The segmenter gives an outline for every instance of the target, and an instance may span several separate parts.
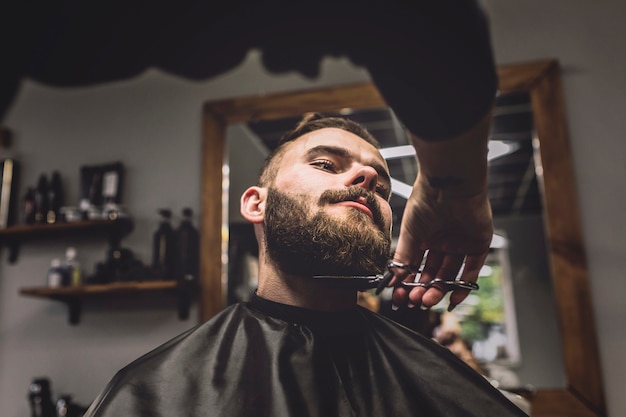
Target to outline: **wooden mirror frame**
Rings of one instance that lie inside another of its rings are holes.
[[[548,240],[548,249],[561,333],[566,386],[561,389],[540,389],[531,397],[533,417],[555,416],[562,417],[600,417],[606,415],[603,385],[584,246],[568,135],[559,64],[554,60],[498,66],[500,93],[529,92],[543,170],[544,205]],[[227,125],[254,120],[267,120],[298,116],[309,111],[329,112],[345,108],[361,109],[387,106],[372,82],[360,84],[214,101],[204,104],[203,115],[202,183],[200,230],[201,234],[200,297],[199,313],[201,322],[207,320],[225,307],[226,280],[222,267],[222,254],[228,239],[228,232],[224,225],[224,211],[223,168]]]

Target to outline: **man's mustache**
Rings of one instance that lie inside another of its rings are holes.
[[[363,198],[372,213],[374,222],[378,225],[381,230],[385,231],[385,223],[383,218],[382,211],[374,193],[366,190],[364,188],[357,186],[353,186],[343,190],[326,190],[321,195],[318,202],[319,206],[347,201],[356,201],[361,198]]]

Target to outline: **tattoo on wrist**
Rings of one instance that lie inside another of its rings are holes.
[[[439,189],[443,189],[451,187],[456,186],[462,185],[463,183],[462,179],[457,177],[444,177],[446,178],[438,177],[432,177],[428,178],[428,182],[431,187]]]

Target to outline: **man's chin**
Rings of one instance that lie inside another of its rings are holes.
[[[390,236],[364,212],[351,207],[343,207],[335,205],[325,205],[310,217],[310,210],[305,203],[272,189],[268,194],[265,221],[265,243],[269,258],[285,272],[303,277],[317,275],[355,275],[376,274],[380,269],[380,264],[384,265],[389,255]]]

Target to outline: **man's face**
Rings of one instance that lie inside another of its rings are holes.
[[[390,254],[391,210],[388,201],[390,190],[390,182],[386,163],[376,148],[352,133],[337,128],[325,128],[306,134],[291,143],[283,155],[275,178],[268,190],[265,218],[265,237],[267,250],[271,258],[284,271],[298,275],[368,275],[382,271]]]

